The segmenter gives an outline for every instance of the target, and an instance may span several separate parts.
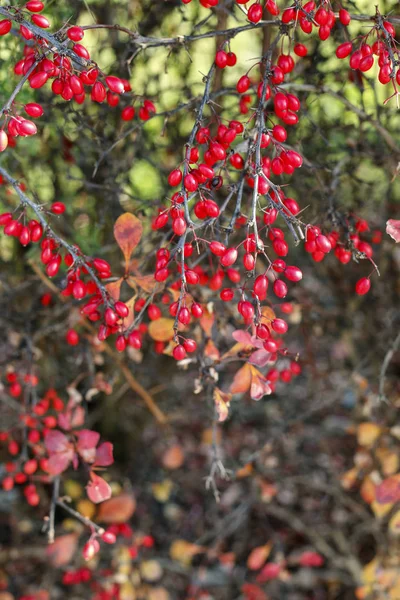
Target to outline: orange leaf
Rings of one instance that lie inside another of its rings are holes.
[[[171,470],[177,469],[181,467],[184,461],[184,455],[181,445],[175,444],[166,450],[162,457],[162,462],[164,467]]]
[[[251,367],[247,362],[245,365],[236,372],[234,379],[230,387],[230,392],[233,394],[243,393],[247,391],[250,387],[252,378],[252,374]]]
[[[131,494],[125,493],[101,503],[97,517],[98,520],[105,523],[123,523],[130,519],[136,508],[136,502],[134,497]]]
[[[361,446],[365,446],[369,447],[373,445],[381,433],[383,428],[373,423],[369,422],[363,422],[358,427],[357,436],[358,442]]]
[[[160,341],[165,342],[170,340],[173,338],[174,332],[173,328],[174,324],[174,320],[169,318],[161,318],[153,321],[149,324],[148,332],[151,338],[156,341]]]
[[[121,278],[117,280],[110,283],[109,283],[105,286],[108,292],[114,301],[118,301],[120,296],[120,291],[121,285],[123,281],[123,278]]]
[[[199,321],[200,325],[207,337],[211,338],[211,334],[212,328],[214,324],[215,319],[215,315],[208,310],[207,307],[203,307],[204,311],[203,314]]]
[[[219,361],[220,359],[220,353],[218,349],[215,345],[213,341],[209,339],[206,344],[204,351],[204,355],[208,358],[209,358],[215,361]]]
[[[114,236],[120,248],[124,255],[127,265],[133,251],[138,244],[141,238],[143,229],[141,221],[137,217],[130,213],[123,213],[117,220],[114,226]]]
[[[49,545],[46,550],[47,556],[51,564],[56,567],[60,567],[68,564],[72,559],[76,553],[78,542],[78,533],[72,533],[66,535],[60,536],[55,539],[54,543]]]
[[[221,422],[225,421],[228,415],[229,411],[229,406],[232,396],[232,394],[224,392],[217,387],[214,390],[214,399],[218,416],[218,420]]]
[[[134,305],[136,300],[136,296],[134,296],[127,301],[125,303],[128,308],[129,312],[127,317],[125,318],[124,319],[124,328],[126,329],[130,327],[133,322],[134,318]]]
[[[157,283],[155,279],[153,274],[143,276],[139,274],[134,275],[130,275],[127,279],[127,284],[136,289],[138,285],[141,288],[147,293],[152,293]]]
[[[247,560],[247,567],[251,570],[258,570],[262,568],[266,561],[271,551],[272,547],[272,543],[267,543],[266,545],[260,546],[253,549],[250,554]]]

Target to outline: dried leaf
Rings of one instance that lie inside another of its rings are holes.
[[[136,502],[134,497],[129,494],[125,493],[118,496],[114,497],[101,504],[97,517],[99,521],[106,523],[123,523],[129,520],[135,511],[136,507]]]
[[[232,396],[232,393],[226,393],[221,390],[217,387],[215,387],[213,395],[218,415],[219,422],[225,421],[229,413],[229,407]]]
[[[174,320],[169,318],[162,318],[152,321],[149,325],[148,332],[151,338],[156,341],[160,341],[165,342],[170,340],[173,338],[174,332],[173,328],[174,324]]]
[[[400,220],[397,220],[391,219],[387,221],[386,226],[386,233],[392,237],[397,243],[400,242]]]
[[[79,537],[77,533],[72,533],[66,535],[60,536],[55,539],[54,543],[49,545],[46,549],[47,556],[51,564],[57,568],[69,564],[77,551],[78,541]]]
[[[118,301],[120,297],[120,289],[124,278],[120,278],[117,280],[109,283],[105,286],[112,299],[115,301]]]
[[[130,213],[123,213],[117,220],[114,226],[114,236],[120,248],[124,255],[126,263],[128,263],[132,253],[138,244],[141,238],[143,229],[141,221],[137,217]]]

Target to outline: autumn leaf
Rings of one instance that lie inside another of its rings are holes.
[[[221,390],[217,387],[215,387],[213,395],[217,412],[218,414],[218,418],[219,422],[225,421],[229,413],[229,407],[232,396],[232,393],[226,393]]]
[[[77,533],[71,533],[66,535],[60,536],[55,539],[54,543],[49,545],[46,550],[47,556],[51,564],[57,568],[68,564],[72,559],[77,551],[78,539],[79,537]]]
[[[400,501],[400,474],[393,476],[388,478],[381,482],[376,488],[376,501],[380,504],[394,503]]]
[[[397,243],[400,242],[400,220],[397,220],[391,219],[387,221],[386,226],[386,233],[392,237]]]
[[[168,448],[164,453],[162,457],[162,463],[165,468],[172,470],[177,469],[181,467],[184,461],[184,455],[181,445],[175,444]]]
[[[121,285],[123,281],[123,278],[120,278],[117,280],[109,283],[105,286],[109,294],[114,301],[118,301],[120,297],[120,291]]]
[[[244,595],[245,600],[268,600],[268,598],[264,591],[257,585],[252,583],[246,583],[242,586],[241,590]]]
[[[94,463],[96,456],[96,447],[99,441],[100,437],[99,433],[91,430],[83,429],[76,433],[78,439],[76,447],[79,454],[84,461],[90,463]]]
[[[123,523],[129,520],[135,511],[136,507],[136,502],[134,497],[130,494],[124,493],[102,503],[97,516],[98,521],[106,523]]]
[[[369,447],[373,445],[381,433],[383,428],[373,423],[367,422],[361,423],[358,427],[357,434],[357,438],[358,442],[361,446],[365,446]]]
[[[215,345],[212,339],[209,339],[205,345],[204,354],[206,357],[214,361],[219,361],[220,359],[220,353],[218,349]]]
[[[257,547],[253,549],[248,557],[247,561],[247,565],[248,569],[253,571],[261,569],[265,563],[271,551],[272,547],[272,542],[264,545]]]
[[[215,317],[214,313],[210,312],[207,307],[203,307],[203,314],[199,320],[200,325],[204,332],[207,337],[211,338],[212,334],[212,329],[215,321]]]
[[[156,341],[165,342],[170,340],[173,338],[174,332],[173,328],[174,324],[174,320],[169,318],[161,318],[150,322],[148,329],[148,332],[151,338]]]
[[[108,483],[101,477],[92,472],[90,474],[90,480],[86,488],[88,497],[92,502],[96,504],[102,502],[111,498],[111,489]]]
[[[205,548],[201,546],[188,542],[182,539],[176,539],[172,544],[170,548],[170,555],[171,559],[184,565],[185,566],[189,566],[193,557],[197,554],[204,552]]]
[[[251,367],[248,363],[244,363],[246,364],[238,370],[235,375],[232,383],[230,387],[230,393],[235,394],[243,393],[249,390],[251,383],[252,376]]]
[[[155,279],[153,274],[145,275],[136,274],[134,275],[130,275],[126,280],[129,286],[133,288],[133,289],[137,289],[138,286],[143,289],[147,293],[152,293],[157,283]]]
[[[141,238],[143,229],[141,221],[137,217],[130,213],[123,213],[117,220],[114,226],[114,236],[120,248],[124,255],[127,267],[132,253],[138,244]]]

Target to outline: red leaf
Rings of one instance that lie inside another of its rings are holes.
[[[397,220],[391,219],[387,221],[386,226],[386,233],[392,237],[397,243],[400,242],[400,220]]]
[[[100,438],[100,434],[94,431],[85,429],[77,432],[78,439],[77,446],[77,450],[81,457],[85,462],[91,463],[95,461],[96,457],[96,447],[98,443]]]
[[[113,445],[109,442],[104,442],[97,448],[96,453],[96,457],[95,462],[93,466],[97,466],[104,467],[111,465],[114,461],[113,454]]]
[[[111,496],[111,489],[108,483],[102,478],[95,474],[96,473],[91,472],[90,474],[91,480],[86,487],[88,498],[94,503],[99,503],[109,499]]]

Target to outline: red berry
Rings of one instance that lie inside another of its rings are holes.
[[[79,342],[79,336],[77,332],[73,329],[69,329],[66,334],[66,340],[69,345],[74,346],[78,344]]]
[[[370,290],[371,284],[370,279],[365,277],[357,281],[356,285],[355,290],[358,295],[364,295]]]
[[[173,350],[173,357],[178,361],[183,360],[186,356],[186,351],[184,346],[180,344],[179,343]]]

